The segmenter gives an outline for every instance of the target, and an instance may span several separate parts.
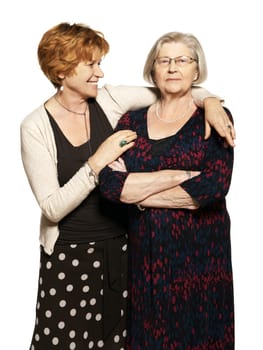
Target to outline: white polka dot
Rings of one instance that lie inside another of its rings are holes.
[[[87,303],[86,300],[81,300],[80,303],[80,307],[82,307],[82,308],[86,306]]]
[[[92,318],[92,314],[91,313],[87,313],[85,318],[88,320],[90,320]]]
[[[60,253],[58,257],[59,260],[61,261],[65,260],[66,256],[64,253]]]
[[[125,310],[121,309],[121,316],[124,316],[124,311]]]
[[[94,268],[99,268],[101,264],[100,263],[99,261],[95,261],[93,264]]]
[[[124,339],[127,335],[127,330],[125,329],[122,334],[123,334]]]
[[[95,245],[95,242],[89,242],[89,245]]]
[[[43,280],[41,276],[39,279],[39,284],[42,285],[43,284]]]
[[[128,294],[127,290],[123,291],[123,298],[127,298]]]
[[[33,344],[30,349],[31,350],[35,350],[35,348]]]
[[[88,345],[89,349],[92,349],[94,346],[94,342],[92,341],[90,341]]]
[[[76,248],[77,246],[77,244],[71,244],[70,247],[72,248]]]
[[[100,295],[103,295],[103,289],[100,290]]]
[[[88,279],[88,274],[82,274],[81,276],[81,280],[84,281]]]
[[[46,327],[46,329],[45,327],[43,331],[45,335],[49,335],[50,333],[50,329]]]
[[[72,339],[75,338],[76,334],[76,331],[75,330],[71,330],[69,333],[69,337]]]
[[[77,259],[75,259],[72,261],[72,265],[75,267],[79,265],[79,260]]]
[[[37,309],[41,308],[40,307],[40,303],[38,302],[36,306]]]
[[[127,244],[125,244],[122,248],[123,251],[126,251],[127,249]]]
[[[63,308],[63,307],[67,306],[65,305],[67,304],[65,300],[60,300],[59,305],[59,306]]]
[[[35,334],[35,339],[37,342],[41,339],[40,338],[39,334]]]
[[[45,312],[45,316],[48,318],[51,318],[52,314],[50,310],[48,310]]]
[[[35,323],[37,326],[39,324],[39,320],[37,316]]]
[[[73,285],[70,284],[66,286],[66,291],[71,292],[73,289]]]
[[[94,248],[90,248],[87,250],[88,254],[92,254],[95,250]]]
[[[83,287],[82,290],[84,293],[87,293],[90,289],[91,288],[87,285]]]
[[[59,343],[59,339],[56,337],[55,336],[52,340],[52,344],[54,345],[58,345]]]
[[[52,264],[49,260],[46,264],[46,268],[49,269],[53,268],[52,267]]]
[[[74,317],[75,315],[76,317],[77,312],[78,311],[74,308],[73,307],[70,311],[70,316]]]
[[[83,338],[86,339],[88,338],[88,331],[85,331],[83,334]]]
[[[76,343],[75,342],[71,342],[69,346],[69,349],[72,350],[76,349]]]
[[[50,295],[53,296],[56,294],[56,289],[55,288],[51,288],[49,291]]]
[[[99,340],[97,343],[98,348],[102,348],[104,345],[104,344],[103,340]]]
[[[120,339],[120,336],[119,335],[115,335],[114,337],[114,341],[115,343],[119,343]]]
[[[40,295],[41,298],[44,298],[45,296],[45,291],[43,290],[41,290]]]
[[[64,329],[65,325],[65,322],[64,321],[60,321],[58,324],[58,328],[60,329]]]
[[[94,306],[96,304],[96,300],[97,299],[93,298],[91,299],[90,300],[90,305]]]
[[[66,276],[64,272],[60,272],[58,275],[58,279],[62,280],[65,279],[65,275]]]
[[[102,318],[102,316],[99,312],[95,317],[96,321],[100,321]]]
[[[104,275],[102,274],[100,278],[102,279],[100,280],[104,280]]]

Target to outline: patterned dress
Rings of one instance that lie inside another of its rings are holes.
[[[129,295],[128,338],[127,349],[138,350],[234,350],[234,311],[230,232],[230,219],[227,211],[225,197],[230,187],[233,163],[233,149],[225,145],[223,140],[214,131],[208,140],[204,140],[204,113],[202,109],[197,109],[189,120],[175,135],[159,140],[150,140],[147,129],[147,108],[123,116],[118,125],[118,129],[131,129],[136,131],[138,135],[135,146],[126,153],[124,158],[128,171],[123,173],[106,168],[101,175],[101,190],[105,196],[113,201],[119,201],[124,181],[130,172],[149,172],[162,169],[178,169],[201,170],[201,175],[185,182],[182,186],[201,206],[198,210],[149,208],[140,212],[135,205],[130,205],[129,250]]]

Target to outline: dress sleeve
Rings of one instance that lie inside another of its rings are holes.
[[[201,207],[203,207],[219,200],[224,200],[229,190],[232,175],[234,155],[233,148],[226,145],[225,140],[218,135],[214,130],[211,136],[206,142],[206,154],[204,168],[200,169],[201,173],[200,175],[185,182],[181,186],[192,198],[198,202]],[[230,112],[226,110],[230,118],[232,119]]]
[[[106,166],[100,173],[99,177],[99,181],[100,185],[99,187],[102,194],[106,198],[111,201],[121,203],[120,198],[123,187],[126,179],[129,174],[128,172],[113,171],[110,167]],[[130,129],[130,115],[131,114],[127,113],[120,119],[115,131],[125,129]],[[125,153],[121,156],[125,163]]]

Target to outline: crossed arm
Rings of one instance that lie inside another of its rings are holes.
[[[156,172],[146,173],[130,173],[126,179],[121,194],[120,199],[123,203],[132,204],[137,204],[139,209],[143,210],[144,207],[174,208],[197,209],[199,204],[179,185],[182,183],[200,174],[198,171],[172,170],[161,170]],[[126,168],[123,161],[120,157],[118,160],[110,164],[109,167],[114,171],[126,172]]]

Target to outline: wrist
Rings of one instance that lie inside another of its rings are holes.
[[[214,106],[220,106],[221,108],[221,103],[224,102],[215,96],[208,96],[204,98],[203,102],[204,108],[205,108],[212,105],[212,106],[216,107]]]
[[[88,173],[89,177],[93,179],[95,185],[98,185],[99,183],[99,179],[98,174],[94,169],[90,163],[90,161],[88,161],[87,164],[89,169]]]

